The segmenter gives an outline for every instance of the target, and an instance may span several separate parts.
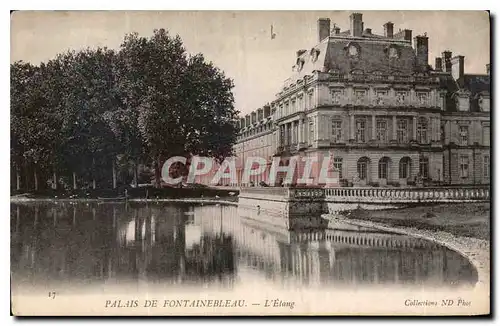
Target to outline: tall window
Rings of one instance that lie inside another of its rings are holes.
[[[460,145],[464,145],[462,146],[468,145],[468,126],[460,126],[459,129],[459,141]]]
[[[309,110],[313,108],[314,106],[313,93],[312,89],[311,91],[309,91],[307,95],[308,97],[308,104],[307,102],[308,108]]]
[[[285,101],[285,113],[284,115],[286,116],[290,114],[290,108],[288,100],[286,103]]]
[[[332,103],[335,104],[339,104],[341,100],[342,94],[342,90],[337,89],[333,89],[331,92],[332,99]]]
[[[314,140],[314,121],[311,117],[309,120],[309,144],[312,144]]]
[[[421,118],[418,120],[417,127],[417,139],[418,143],[422,144],[426,144],[427,142],[427,121],[425,118]]]
[[[366,94],[366,90],[356,90],[354,94],[355,96],[355,104],[360,105],[358,104],[363,104],[365,101]]]
[[[377,105],[381,105],[385,104],[385,102],[387,95],[387,91],[377,91],[376,94],[376,103]]]
[[[342,173],[342,169],[343,159],[339,157],[334,157],[334,164],[333,162],[334,171],[338,172],[338,178],[341,179],[343,178]]]
[[[356,120],[356,133],[355,138],[356,136],[356,142],[365,142],[365,137],[366,121],[363,119],[360,119]]]
[[[490,126],[483,126],[482,132],[483,134],[483,145],[486,146],[490,146]]]
[[[489,155],[485,155],[484,157],[483,155],[483,174],[484,178],[490,178],[490,157]]]
[[[429,96],[428,92],[417,92],[417,99],[419,104],[424,105],[428,105]]]
[[[387,157],[383,157],[379,162],[379,170],[378,168],[379,176],[378,174],[379,179],[387,179],[388,177],[388,168],[389,160]]]
[[[409,97],[408,92],[404,91],[399,91],[397,92],[396,93],[396,103],[398,104],[402,104],[406,103],[406,102],[408,98]]]
[[[341,141],[342,137],[342,121],[340,120],[333,120],[332,123],[332,141],[336,143]]]
[[[408,120],[404,119],[399,119],[397,122],[397,139],[398,143],[407,143],[408,141]]]
[[[361,180],[365,180],[367,179],[368,171],[368,160],[365,156],[364,158],[359,159],[357,163],[357,172],[360,179]]]
[[[376,133],[377,141],[384,143],[387,141],[387,121],[382,119],[376,121]]]
[[[297,106],[296,108],[297,103],[295,99],[293,101],[292,99],[291,106],[291,112],[290,112],[291,114],[296,112],[297,110]]]
[[[469,157],[464,155],[460,157],[460,177],[463,178],[468,178],[469,174]]]
[[[399,167],[399,178],[402,179],[407,179],[410,175],[409,170],[410,172],[410,161],[409,157],[404,157],[400,160]]]
[[[419,172],[422,177],[422,178],[427,179],[429,176],[429,161],[427,157],[421,157],[419,160]]]

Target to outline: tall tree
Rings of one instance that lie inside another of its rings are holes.
[[[151,38],[140,37],[136,34],[131,34],[126,37],[120,51],[120,75],[123,79],[120,84],[125,93],[124,97],[129,108],[137,112],[137,120],[145,154],[152,160],[155,168],[156,186],[160,185],[162,161],[170,156],[202,154],[212,156],[220,160],[232,154],[231,149],[235,141],[237,112],[234,108],[234,99],[232,94],[233,82],[211,63],[206,63],[202,54],[188,57],[179,36],[171,37],[164,29],[156,30]]]
[[[105,118],[107,112],[115,110],[121,102],[116,92],[113,64],[115,59],[115,53],[111,50],[99,48],[95,50],[88,49],[78,52],[69,52],[62,55],[58,58],[64,67],[64,79],[68,85],[73,85],[64,89],[64,102],[63,106],[64,118],[62,131],[63,135],[63,155],[65,164],[72,169],[73,177],[77,174],[91,183],[92,187],[96,187],[97,180],[109,178],[119,147],[112,131]]]
[[[232,92],[233,82],[211,63],[207,63],[201,54],[188,56],[179,36],[171,37],[164,29],[155,30],[151,37],[141,37],[136,33],[126,35],[118,52],[103,48],[66,52],[37,67],[21,61],[11,64],[11,157],[16,173],[16,189],[21,187],[21,172],[24,172],[24,185],[26,189],[30,180],[35,190],[49,178],[57,185],[57,175],[67,175],[76,189],[78,180],[86,181],[95,188],[100,184],[117,186],[117,168],[117,158],[126,169],[131,162],[136,185],[138,180],[137,172],[139,163],[152,163],[156,173],[156,185],[160,185],[162,163],[164,159],[176,155],[200,155],[211,156],[220,161],[232,154],[232,146],[236,139],[236,112]]]

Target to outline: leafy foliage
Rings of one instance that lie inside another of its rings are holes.
[[[130,182],[130,171],[137,182],[138,165],[155,167],[157,184],[163,160],[174,155],[206,155],[221,160],[232,154],[232,146],[236,139],[236,125],[237,113],[232,92],[233,82],[211,63],[207,63],[202,54],[188,55],[179,36],[171,37],[164,29],[155,30],[151,37],[141,37],[136,33],[126,35],[118,51],[102,48],[66,52],[39,66],[21,62],[11,63],[11,156],[14,169],[23,171],[22,187],[26,190],[33,183],[29,176],[35,171],[46,180],[54,172],[68,177],[74,173],[79,178],[78,183],[82,186],[96,180],[100,186],[109,186],[114,165],[119,170],[117,174],[123,182]]]

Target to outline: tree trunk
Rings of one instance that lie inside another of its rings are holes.
[[[113,186],[113,189],[116,189],[117,183],[116,168],[115,164],[115,160],[113,157],[112,162],[112,178],[113,178],[112,182]]]
[[[18,192],[21,188],[21,178],[20,171],[19,167],[16,167],[16,190],[18,190]]]
[[[57,174],[54,168],[53,175],[53,184],[52,188],[55,190],[57,190]]]
[[[26,158],[25,157],[24,164],[24,184],[23,182],[25,189],[23,190],[27,191],[30,190],[30,171],[28,163]]]
[[[134,160],[134,165],[133,170],[134,176],[133,183],[135,188],[139,187],[138,186],[138,166],[137,161]]]
[[[76,174],[77,173],[73,172],[73,189],[76,190],[77,188]]]
[[[161,172],[160,159],[160,155],[158,155],[156,161],[155,178],[156,185],[155,186],[156,188],[160,188],[161,184]]]
[[[96,189],[96,185],[95,172],[95,158],[93,158],[92,165],[92,185],[94,190]]]
[[[34,185],[35,191],[38,191],[38,177],[36,169],[36,166],[34,166],[33,173],[34,181]]]

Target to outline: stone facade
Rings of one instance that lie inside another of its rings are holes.
[[[258,156],[270,161],[273,156],[280,156],[286,165],[292,156],[333,156],[335,169],[342,184],[386,186],[457,184],[490,184],[490,116],[489,112],[490,94],[490,75],[464,75],[464,56],[451,57],[451,51],[444,51],[433,68],[428,63],[428,36],[422,35],[412,39],[412,31],[407,29],[393,34],[394,25],[389,22],[384,25],[384,35],[374,35],[369,27],[363,30],[362,14],[351,14],[350,19],[350,30],[342,31],[337,26],[330,33],[330,21],[322,17],[318,22],[318,43],[311,48],[298,50],[292,76],[286,80],[274,101],[240,119],[240,135],[234,149],[237,157],[243,161],[249,156]],[[267,181],[264,174],[251,180],[252,186]]]

